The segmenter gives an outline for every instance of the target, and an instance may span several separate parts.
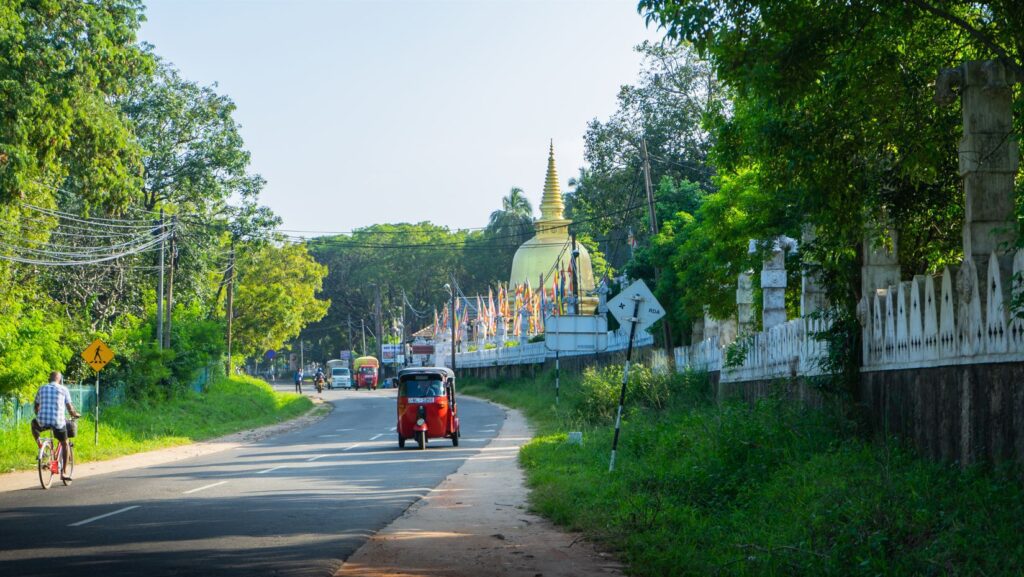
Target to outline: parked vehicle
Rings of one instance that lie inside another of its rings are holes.
[[[327,361],[326,365],[327,369],[327,383],[329,389],[339,388],[343,388],[347,389],[353,387],[351,371],[349,370],[347,361],[335,359]]]
[[[425,449],[430,438],[450,438],[453,446],[459,446],[460,426],[457,409],[454,373],[450,369],[443,367],[418,367],[400,370],[398,378],[397,405],[397,431],[399,448],[404,448],[406,440],[415,440],[419,449]]]
[[[364,388],[375,390],[378,384],[378,377],[379,363],[378,359],[372,356],[357,357],[354,362],[355,374],[355,389]]]

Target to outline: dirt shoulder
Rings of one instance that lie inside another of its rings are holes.
[[[227,450],[283,433],[305,427],[331,413],[332,405],[314,400],[317,404],[302,416],[283,422],[254,429],[249,429],[214,439],[124,456],[108,460],[76,463],[74,474],[75,479],[136,468],[152,466]],[[0,492],[39,488],[39,481],[35,469],[0,475]]]
[[[561,531],[545,520],[526,511],[527,491],[517,460],[519,448],[533,436],[519,411],[506,409],[506,419],[498,436],[479,454],[473,457],[424,498],[409,508],[404,514],[374,536],[345,562],[335,577],[474,577],[484,575],[495,577],[577,577],[583,575],[623,576],[621,566],[612,557],[597,550],[578,535]]]

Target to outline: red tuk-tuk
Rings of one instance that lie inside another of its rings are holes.
[[[459,445],[460,428],[457,412],[454,373],[446,367],[418,367],[400,370],[398,378],[397,405],[397,430],[399,447],[404,448],[406,440],[412,439],[416,441],[419,449],[425,449],[429,438],[450,438],[454,447]]]

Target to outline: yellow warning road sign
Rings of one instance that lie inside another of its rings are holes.
[[[102,340],[97,339],[88,346],[82,354],[83,359],[97,372],[103,369],[109,361],[114,358],[114,353]]]

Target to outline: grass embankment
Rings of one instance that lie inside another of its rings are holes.
[[[75,445],[76,461],[85,462],[105,459],[208,439],[238,431],[283,421],[303,414],[313,406],[307,397],[291,393],[276,393],[266,382],[249,377],[237,376],[212,383],[205,394],[190,393],[185,396],[155,404],[130,402],[101,410],[98,446],[93,443],[94,427],[91,414],[79,420],[79,433]],[[28,423],[16,429],[0,432],[0,472],[34,468],[36,451]]]
[[[919,459],[895,443],[871,443],[855,436],[848,423],[773,399],[756,404],[712,404],[704,375],[655,376],[641,369],[631,381],[615,473],[607,472],[621,370],[588,371],[582,378],[562,380],[562,400],[556,408],[550,374],[535,380],[463,382],[462,391],[522,409],[539,433],[519,455],[532,490],[530,503],[536,511],[619,552],[632,574],[651,576],[673,575],[808,576],[835,575],[1021,575],[1024,570],[1024,496],[1018,470],[964,470]],[[566,431],[584,431],[583,446],[567,445]]]

